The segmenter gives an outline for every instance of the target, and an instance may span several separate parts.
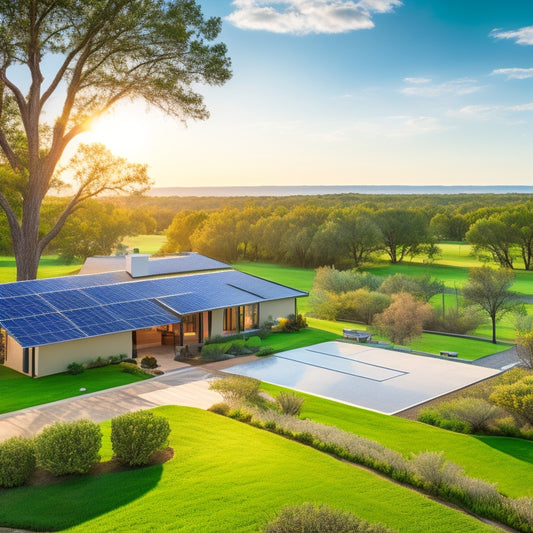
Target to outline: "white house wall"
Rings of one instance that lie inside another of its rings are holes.
[[[224,309],[217,309],[212,311],[211,318],[211,329],[210,336],[216,336],[223,335],[223,325]]]
[[[274,321],[278,318],[287,317],[288,315],[295,314],[296,308],[296,298],[288,298],[285,299],[269,301],[260,303],[259,314],[259,318],[261,325],[271,317]]]
[[[7,342],[6,351],[6,358],[4,362],[4,365],[16,371],[22,372],[23,356],[23,350],[19,343],[10,336],[6,335]]]
[[[83,364],[95,359],[100,356],[104,358],[114,355],[126,354],[130,358],[132,351],[132,336],[131,332],[123,332],[119,333],[106,335],[84,339],[69,341],[62,343],[47,345],[36,348],[36,362],[35,375],[41,377],[66,371],[67,367],[71,362],[75,362]]]

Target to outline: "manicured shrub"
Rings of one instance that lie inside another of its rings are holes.
[[[296,315],[292,314],[287,317],[278,319],[278,324],[272,328],[272,332],[296,332],[308,327],[305,317],[300,314]]]
[[[86,364],[87,369],[88,368],[98,368],[107,366],[111,363],[110,362],[109,358],[104,358],[100,356]]]
[[[74,361],[67,366],[67,372],[72,375],[77,375],[83,373],[85,369],[83,365]]]
[[[240,400],[253,402],[257,400],[259,388],[261,383],[259,380],[245,376],[233,375],[212,381],[209,386],[210,389],[219,393],[224,399],[226,401],[231,403]]]
[[[298,416],[305,399],[302,397],[292,393],[280,392],[276,398],[276,402],[281,409],[282,413],[293,416]]]
[[[151,374],[147,373],[141,368],[140,368],[135,364],[127,362],[123,362],[118,365],[122,372],[128,373],[138,377],[146,378],[147,377],[151,377]]]
[[[131,364],[138,365],[138,360],[134,358],[124,358],[121,362],[123,363],[127,363]]]
[[[289,506],[282,509],[275,519],[268,523],[263,531],[267,533],[368,533],[384,533],[393,532],[393,530],[381,524],[372,524],[359,518],[350,512],[334,509],[324,504],[316,506],[309,503],[305,503],[297,506]]]
[[[35,470],[36,466],[36,462],[33,439],[29,439],[21,437],[13,437],[0,443],[0,487],[8,488],[22,485],[27,482]]]
[[[223,402],[219,402],[219,403],[214,404],[208,408],[208,411],[225,416],[229,416],[228,415],[231,409],[229,405]]]
[[[209,361],[218,361],[228,359],[227,352],[231,346],[231,343],[225,342],[220,343],[205,344],[202,348],[201,353],[201,359]]]
[[[261,345],[261,337],[257,335],[256,335],[249,337],[246,341],[246,346],[250,347],[251,348],[260,347]]]
[[[122,463],[131,466],[139,466],[147,464],[151,455],[156,451],[165,447],[171,430],[167,419],[147,411],[138,411],[114,417],[111,422],[111,439],[114,456]]]
[[[99,453],[102,435],[98,424],[86,419],[73,422],[57,422],[45,428],[35,439],[36,456],[38,465],[51,472],[55,475],[86,473],[100,458]]]
[[[157,368],[157,359],[153,356],[149,355],[145,355],[141,360],[141,367],[144,368],[153,369]]]
[[[258,357],[262,357],[267,356],[273,354],[275,350],[271,347],[269,346],[265,346],[261,348],[254,354]]]

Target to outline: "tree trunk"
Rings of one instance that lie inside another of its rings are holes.
[[[497,343],[496,336],[496,318],[495,316],[491,316],[492,326],[492,343],[495,344]]]

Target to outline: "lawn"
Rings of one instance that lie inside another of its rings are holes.
[[[282,506],[307,502],[326,503],[336,508],[348,510],[371,522],[381,522],[402,532],[455,533],[459,531],[484,532],[497,530],[466,515],[367,471],[342,462],[318,451],[278,436],[214,414],[186,407],[166,407],[156,410],[170,419],[172,430],[170,444],[175,450],[174,458],[163,465],[120,473],[78,478],[64,483],[42,487],[12,489],[0,492],[0,523],[6,526],[37,530],[53,530],[113,532],[152,531],[224,532],[257,532]],[[109,422],[104,427],[106,438],[105,458],[109,456]]]
[[[39,264],[38,278],[46,278],[77,274],[82,264],[77,262],[67,264],[56,255],[43,255]],[[0,256],[0,283],[16,281],[16,264],[13,256]]]
[[[159,234],[155,235],[140,235],[127,237],[121,242],[131,250],[137,248],[141,254],[155,254],[166,241],[166,236],[163,234]]]
[[[379,442],[406,455],[428,450],[439,452],[444,451],[446,459],[464,467],[468,475],[497,483],[500,491],[512,497],[527,496],[533,497],[533,442],[515,438],[464,435],[394,416],[385,415],[298,392],[297,394],[306,398],[301,413],[301,417],[337,427],[356,434]],[[262,389],[274,396],[281,390],[288,390],[275,385],[263,383]]]
[[[143,379],[121,371],[119,365],[113,365],[87,370],[81,374],[73,375],[65,373],[33,379],[0,365],[0,387],[1,393],[0,414],[59,400],[132,383]],[[80,392],[81,387],[86,388],[86,392]]]

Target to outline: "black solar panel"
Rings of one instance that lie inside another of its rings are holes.
[[[238,272],[226,271],[161,278],[124,281],[124,272],[118,272],[0,284],[0,322],[7,332],[24,347],[29,347],[180,322],[179,315],[276,299],[301,296],[305,293]]]

